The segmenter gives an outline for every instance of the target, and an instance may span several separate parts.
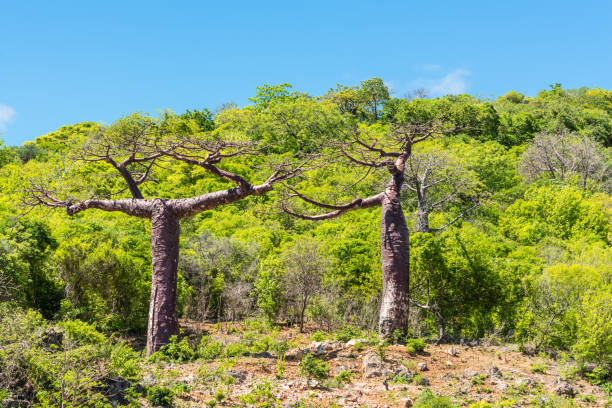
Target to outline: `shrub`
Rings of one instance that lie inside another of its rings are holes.
[[[112,347],[110,358],[111,360],[110,374],[121,376],[131,381],[138,380],[140,377],[139,368],[140,370],[140,354],[136,352],[129,346],[120,343]]]
[[[413,406],[415,408],[458,408],[458,405],[454,404],[448,397],[436,395],[435,393],[428,389],[427,389],[418,395],[416,400]]]
[[[360,337],[361,333],[362,332],[358,329],[352,326],[343,326],[340,330],[335,336],[336,340],[343,342],[347,342],[352,339],[355,338]]]
[[[203,336],[198,347],[197,353],[201,359],[202,358],[206,360],[213,360],[221,356],[223,352],[223,346],[219,343],[213,340],[207,336]]]
[[[223,355],[227,357],[233,357],[242,356],[249,353],[250,349],[246,345],[239,343],[231,343],[227,345],[226,346]]]
[[[276,407],[278,401],[273,391],[273,387],[268,381],[256,384],[254,388],[250,392],[239,397],[240,401],[246,404],[262,408],[272,408]]]
[[[406,342],[406,351],[410,353],[420,353],[422,352],[426,349],[427,345],[423,339],[422,338],[418,338],[416,339],[408,339]]]
[[[311,354],[306,354],[302,359],[300,363],[300,374],[304,375],[309,379],[313,378],[320,379],[324,379],[328,377],[329,365],[325,362],[317,358]]]
[[[100,345],[108,340],[106,336],[95,329],[94,325],[78,320],[65,320],[58,324],[64,331],[67,338],[81,345]]]
[[[167,344],[161,347],[158,352],[154,353],[150,358],[153,361],[169,361],[178,362],[191,361],[196,357],[196,353],[189,344],[187,337],[179,341],[177,336],[175,335],[170,337],[170,343]]]
[[[147,394],[147,399],[149,403],[153,406],[170,407],[173,405],[174,393],[172,390],[166,387],[158,386],[153,386],[148,389]]]
[[[319,342],[324,341],[327,337],[323,332],[319,331],[318,331],[312,334],[312,340],[315,341]]]
[[[531,372],[534,373],[540,373],[545,374],[548,368],[548,366],[544,363],[536,362],[532,364],[531,368]]]

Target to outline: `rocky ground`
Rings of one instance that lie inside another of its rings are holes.
[[[579,378],[566,378],[564,366],[551,358],[525,356],[513,345],[486,346],[430,345],[421,353],[409,353],[403,345],[393,345],[382,348],[363,339],[354,339],[345,343],[333,339],[314,343],[310,336],[286,330],[277,334],[295,346],[282,361],[275,353],[266,351],[247,356],[186,363],[150,363],[144,370],[148,373],[143,380],[144,385],[158,384],[176,389],[175,405],[184,407],[209,406],[358,407],[409,407],[426,388],[438,394],[449,396],[458,406],[534,406],[575,406],[598,407],[609,406],[609,397],[600,389]],[[309,352],[328,364],[330,373],[327,378],[308,378],[300,373],[300,361]],[[229,344],[241,341],[238,334],[227,334],[210,325],[204,329],[217,341]]]

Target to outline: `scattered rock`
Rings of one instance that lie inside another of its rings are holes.
[[[453,363],[447,360],[446,362],[445,360],[445,364],[446,368],[451,368],[453,367]]]
[[[421,371],[426,371],[428,370],[427,363],[423,362],[419,362],[417,365],[418,370]]]
[[[575,395],[575,391],[571,384],[563,380],[559,379],[557,379],[553,384],[553,390],[555,394],[559,395],[572,397]]]
[[[363,357],[362,366],[363,372],[365,377],[369,378],[377,376],[381,376],[382,374],[383,365],[379,355],[373,352],[370,352]]]
[[[300,360],[305,356],[303,355],[310,353],[310,349],[295,349],[297,350],[292,350],[288,352],[285,356],[286,359],[291,361],[295,361]]]
[[[454,357],[456,357],[458,355],[458,351],[455,347],[451,347],[451,348],[445,350],[445,353],[450,355]]]
[[[150,386],[155,384],[156,382],[156,380],[154,376],[152,375],[148,375],[144,377],[143,376],[142,384],[146,386]]]
[[[497,380],[495,383],[495,388],[499,391],[503,393],[507,391],[509,387],[508,385],[505,381],[501,380]]]
[[[400,402],[400,407],[408,408],[412,407],[413,403],[411,399],[406,399],[401,401]]]
[[[494,366],[492,366],[490,370],[490,377],[493,378],[501,379],[502,378],[502,374],[498,367]]]
[[[522,386],[523,384],[529,387],[535,387],[537,383],[536,382],[534,379],[530,378],[526,378],[522,379],[518,379],[515,381],[517,386]]]
[[[459,385],[458,389],[461,394],[469,394],[471,391],[472,386],[471,382],[467,381],[462,381]]]
[[[385,369],[382,370],[382,376],[386,379],[391,377],[394,373],[390,370],[385,368]]]
[[[399,367],[401,368],[396,369],[394,373],[393,372],[394,376],[402,376],[408,379],[410,379],[414,377],[413,373],[412,373],[404,367]]]
[[[357,339],[352,339],[348,341],[345,345],[348,347],[351,347],[357,344],[369,344],[369,342],[367,339],[359,338]]]
[[[240,383],[244,382],[247,378],[248,374],[246,371],[229,369],[227,372],[228,375],[234,378]]]
[[[319,383],[316,379],[312,379],[307,382],[308,387],[313,388],[314,388],[318,387]]]
[[[477,371],[468,369],[464,371],[464,377],[468,379],[470,379],[478,376],[482,374],[481,373]]]

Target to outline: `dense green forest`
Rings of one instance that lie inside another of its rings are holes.
[[[47,350],[37,343],[51,325],[59,325],[77,346],[72,357],[85,361],[108,361],[109,372],[130,378],[129,362],[139,355],[147,325],[151,287],[151,224],[148,219],[92,209],[69,216],[65,209],[41,205],[40,192],[67,200],[85,200],[91,197],[127,198],[131,196],[111,164],[104,160],[82,160],[82,153],[103,139],[119,146],[127,133],[146,144],[185,134],[208,142],[231,141],[235,153],[243,146],[258,146],[235,156],[228,154],[218,167],[255,183],[264,183],[272,171],[288,165],[305,164],[265,194],[258,194],[181,219],[180,252],[178,263],[178,311],[181,321],[226,322],[248,319],[313,331],[376,330],[381,306],[381,207],[357,208],[321,222],[307,219],[384,190],[390,175],[385,165],[367,166],[380,156],[363,154],[355,140],[383,148],[398,143],[398,131],[434,124],[430,137],[411,148],[400,198],[410,233],[410,303],[407,327],[390,338],[399,343],[415,337],[459,344],[485,338],[518,344],[523,353],[548,353],[575,363],[577,371],[596,384],[609,384],[612,367],[612,91],[595,88],[563,89],[558,83],[530,98],[513,90],[493,101],[468,95],[451,95],[440,98],[394,98],[380,79],[374,77],[353,88],[339,85],[320,97],[296,91],[289,84],[259,86],[249,106],[224,105],[213,112],[205,109],[155,115],[129,113],[108,126],[91,122],[68,125],[20,146],[0,146],[0,398],[15,394],[44,406],[58,406],[59,377],[67,355]],[[139,186],[145,196],[179,199],[234,187],[237,183],[170,155],[149,166],[131,163],[133,173],[149,177]],[[90,387],[85,381],[74,387],[81,392]],[[128,347],[123,339],[140,339]]]

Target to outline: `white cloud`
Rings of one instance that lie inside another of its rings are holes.
[[[7,124],[9,124],[13,119],[16,113],[16,111],[11,107],[6,105],[0,104],[0,130],[2,130],[6,128]]]
[[[466,77],[470,75],[469,71],[460,69],[454,71],[439,79],[432,82],[429,88],[432,96],[441,96],[449,94],[458,94],[465,93],[468,86]]]
[[[470,74],[469,70],[461,69],[457,69],[440,78],[434,79],[418,79],[411,82],[409,87],[412,89],[424,88],[430,97],[438,97],[450,94],[458,94],[465,93],[468,88],[467,78]]]

